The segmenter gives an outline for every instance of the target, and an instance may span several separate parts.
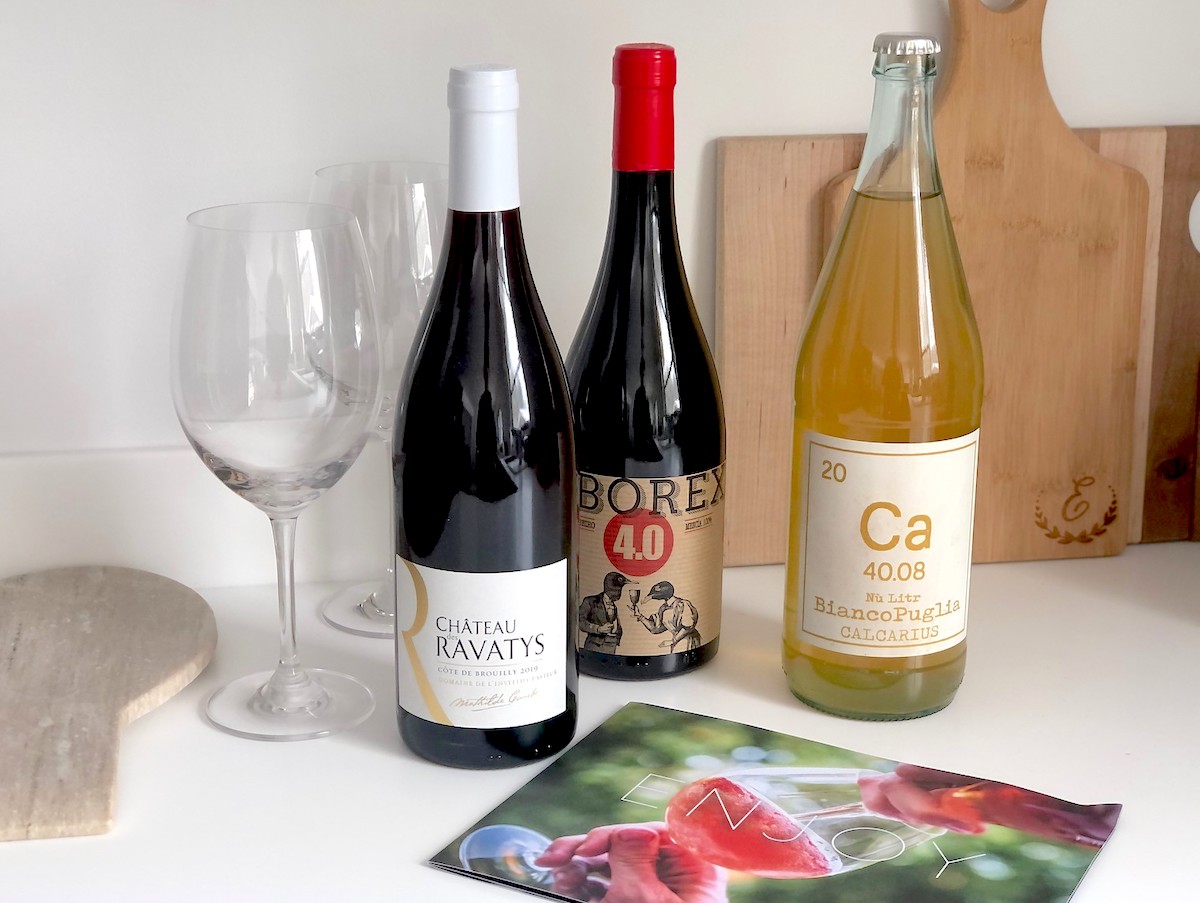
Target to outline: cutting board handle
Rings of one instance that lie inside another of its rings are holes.
[[[1042,21],[1048,0],[1017,0],[1005,9],[991,9],[979,0],[950,0],[951,15],[964,22],[969,19],[981,20],[990,17],[999,16],[1014,17],[1040,37]]]
[[[949,0],[954,58],[940,90],[939,109],[963,105],[962,113],[972,110],[1012,120],[1035,121],[1038,128],[1068,129],[1056,107],[1046,81],[1042,53],[1042,30],[1047,0],[1020,0],[1004,10],[991,10],[979,0]]]
[[[0,787],[0,802],[5,819],[0,819],[0,841],[99,834],[107,832],[112,826],[116,757],[96,754],[96,750],[117,749],[118,723],[112,712],[91,702],[79,703],[60,702],[52,717],[45,709],[22,708],[0,707],[0,724],[13,733],[5,749],[4,768],[8,786]]]

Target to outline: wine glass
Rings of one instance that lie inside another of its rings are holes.
[[[183,289],[173,317],[172,388],[177,417],[190,443],[218,480],[269,516],[276,549],[281,650],[277,668],[241,678],[214,693],[207,705],[208,718],[218,727],[242,737],[269,740],[300,740],[325,735],[365,721],[375,706],[371,691],[354,678],[337,672],[302,668],[297,655],[293,573],[295,527],[301,511],[337,481],[359,455],[379,404],[380,368],[370,274],[357,220],[352,211],[327,205],[258,203],[208,208],[189,215]]]
[[[710,863],[767,878],[810,878],[845,873],[899,857],[910,848],[945,833],[943,828],[916,826],[871,812],[862,804],[859,779],[881,774],[868,769],[760,767],[736,769],[690,783],[676,793],[667,807],[666,820],[672,840]]]
[[[549,838],[531,829],[515,825],[499,824],[481,827],[467,835],[460,845],[459,856],[462,867],[473,873],[513,881],[529,886],[548,888],[553,884],[552,870],[535,865],[535,861],[552,842]]]
[[[943,828],[910,825],[872,812],[862,804],[858,779],[880,773],[866,769],[760,767],[735,769],[685,784],[667,803],[665,818],[671,840],[708,863],[764,878],[815,878],[848,872],[897,858],[910,848],[944,834]],[[546,888],[552,884],[551,871],[535,864],[551,840],[524,826],[500,824],[481,827],[464,837],[458,852],[463,867],[473,873],[502,878],[528,886]]]
[[[335,164],[316,171],[310,199],[351,209],[358,215],[375,284],[383,371],[383,397],[372,439],[383,444],[382,458],[388,462],[388,473],[379,490],[391,498],[391,435],[407,357],[414,341],[420,316],[431,290],[443,239],[448,205],[448,168],[444,164],[398,160]],[[394,584],[395,564],[393,544],[379,578],[344,588],[325,600],[319,609],[324,620],[336,628],[361,636],[390,637],[394,634],[395,604]],[[393,530],[396,513],[389,506]]]

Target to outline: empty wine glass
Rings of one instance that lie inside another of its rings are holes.
[[[253,739],[296,740],[325,735],[364,721],[375,707],[371,692],[354,678],[337,672],[302,668],[297,657],[293,573],[295,529],[299,513],[339,479],[361,452],[378,406],[380,368],[370,275],[358,223],[352,211],[324,204],[234,204],[199,211],[189,215],[183,289],[175,310],[172,347],[172,389],[177,416],[190,443],[218,480],[269,516],[276,546],[281,649],[277,669],[242,677],[216,692],[207,703],[208,718],[223,730]]]
[[[396,160],[335,164],[316,171],[310,199],[352,209],[359,219],[374,280],[383,372],[383,397],[372,439],[383,444],[383,455],[363,456],[387,461],[388,471],[379,488],[391,500],[391,433],[408,353],[413,343],[422,310],[430,294],[443,239],[448,203],[448,167],[439,163]],[[383,569],[375,579],[342,589],[321,603],[320,612],[325,621],[339,629],[362,636],[391,637],[394,632],[395,606],[394,581],[395,569],[394,544],[390,545]],[[395,528],[395,513],[389,505],[391,527]]]

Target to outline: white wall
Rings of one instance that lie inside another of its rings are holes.
[[[946,0],[604,0],[37,0],[0,0],[0,355],[7,378],[0,396],[0,574],[38,565],[105,558],[212,583],[271,578],[268,556],[235,566],[217,556],[201,567],[191,557],[197,538],[228,526],[233,497],[215,482],[188,492],[186,505],[166,491],[149,501],[135,479],[118,493],[89,491],[95,483],[127,478],[128,449],[183,447],[167,390],[167,325],[178,282],[183,217],[194,208],[239,200],[305,198],[311,171],[326,163],[399,156],[445,158],[445,70],[454,63],[493,60],[517,64],[522,84],[521,143],[524,217],[534,274],[561,346],[568,345],[594,277],[606,218],[611,115],[610,58],[615,43],[656,39],[676,45],[681,69],[677,94],[679,217],[692,284],[705,327],[713,331],[715,139],[721,135],[860,131],[870,110],[870,40],[878,30],[930,30],[948,39]],[[1045,25],[1047,79],[1065,119],[1073,126],[1200,123],[1200,92],[1193,64],[1200,24],[1197,0],[1050,0]],[[36,521],[47,534],[29,534],[27,514],[37,495],[13,489],[32,475],[75,486],[74,503]],[[355,547],[301,574],[353,576],[365,559]],[[163,486],[191,479],[187,451],[153,459]],[[150,554],[168,522],[179,532],[179,548]],[[94,521],[94,542],[75,533],[80,519]]]

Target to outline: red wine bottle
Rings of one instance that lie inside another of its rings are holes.
[[[679,249],[674,207],[674,144],[673,93],[676,76],[675,50],[660,44],[618,46],[612,63],[615,98],[612,195],[607,235],[599,272],[585,315],[567,359],[574,409],[577,473],[575,513],[576,578],[573,599],[578,617],[581,670],[590,675],[620,679],[660,678],[687,671],[713,658],[718,648],[721,609],[724,435],[722,402],[714,364],[694,307]]]
[[[577,672],[575,637],[567,597],[573,462],[570,402],[561,360],[531,276],[522,235],[517,176],[517,80],[511,68],[484,66],[451,69],[448,95],[451,114],[449,226],[439,271],[408,366],[407,388],[396,419],[394,462],[397,521],[397,671],[400,733],[416,754],[442,764],[474,768],[504,767],[551,755],[567,746],[575,731]]]

